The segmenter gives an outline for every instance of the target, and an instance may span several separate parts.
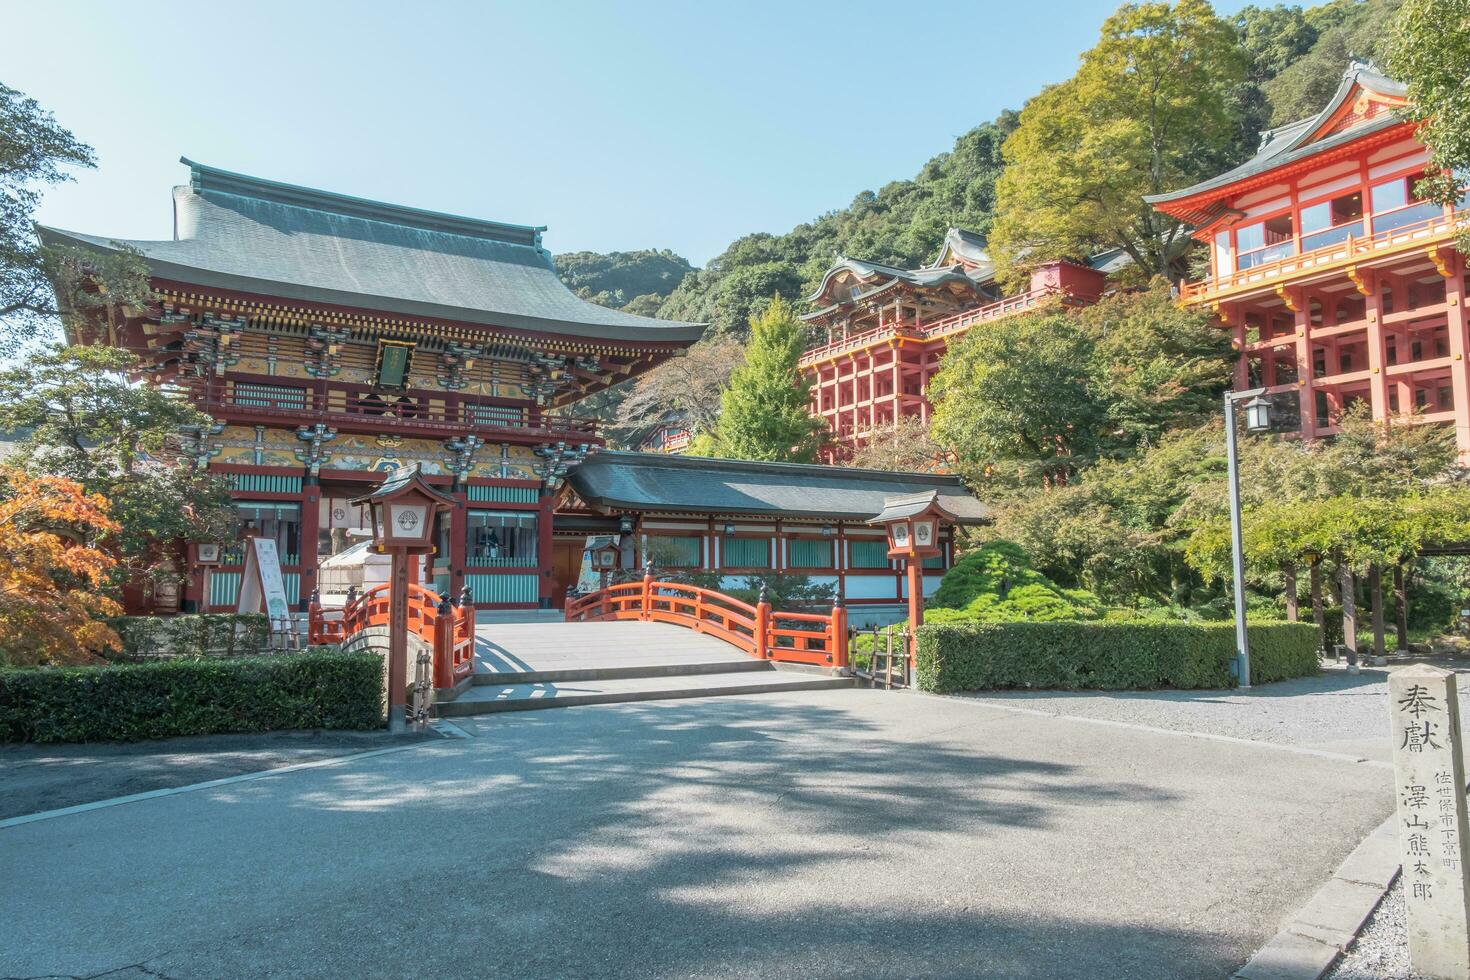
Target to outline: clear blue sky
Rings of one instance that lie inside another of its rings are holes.
[[[33,96],[98,153],[100,167],[48,192],[39,218],[47,224],[122,238],[171,237],[170,188],[186,178],[179,155],[225,169],[397,203],[479,217],[550,226],[545,241],[554,252],[669,247],[701,265],[742,233],[785,230],[889,181],[908,177],[961,133],[1068,75],[1116,4],[1110,0],[1030,2],[646,2],[385,3],[0,0],[0,81]],[[1244,3],[1227,0],[1218,9],[1231,13]]]

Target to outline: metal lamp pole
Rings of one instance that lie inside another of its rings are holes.
[[[1240,689],[1250,689],[1250,655],[1246,619],[1243,543],[1235,411],[1235,402],[1248,398],[1256,399],[1248,407],[1247,431],[1263,431],[1269,426],[1269,405],[1265,400],[1258,397],[1264,389],[1253,389],[1242,392],[1227,391],[1224,395],[1225,432],[1227,447],[1229,508],[1230,506],[1234,605],[1237,652],[1237,675]]]

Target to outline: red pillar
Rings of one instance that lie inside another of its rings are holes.
[[[1470,314],[1466,311],[1467,292],[1464,281],[1466,270],[1465,258],[1456,251],[1439,253],[1444,258],[1449,275],[1446,279],[1447,331],[1451,358],[1451,376],[1454,404],[1456,439],[1462,462],[1470,460]]]
[[[924,604],[923,589],[922,559],[910,557],[907,561],[910,648],[909,657],[911,671],[916,665],[917,639],[917,628],[922,625]]]
[[[553,607],[552,591],[555,583],[552,572],[553,548],[552,538],[553,508],[554,496],[549,489],[543,487],[539,497],[538,524],[538,606],[543,609],[549,609]]]

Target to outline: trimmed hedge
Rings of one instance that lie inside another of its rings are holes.
[[[381,656],[368,652],[325,651],[239,659],[191,659],[91,667],[0,669],[0,740],[46,742],[143,739],[228,732],[255,732],[286,729],[369,729],[381,726],[384,717]]]
[[[269,621],[264,613],[243,614],[186,614],[170,616],[123,616],[111,618],[107,622],[117,633],[123,644],[122,653],[109,655],[121,660],[141,660],[166,656],[181,657],[228,656],[255,654],[267,648],[269,637]]]
[[[1235,654],[1234,625],[1226,622],[1100,621],[923,625],[918,631],[917,680],[920,689],[938,693],[1007,688],[1076,689],[1223,688],[1236,684],[1229,668]],[[1317,673],[1317,632],[1311,623],[1260,623],[1249,627],[1252,684]]]

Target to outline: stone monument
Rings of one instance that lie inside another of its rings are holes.
[[[1390,674],[1389,685],[1397,820],[1412,969],[1417,974],[1439,978],[1470,978],[1470,879],[1467,875],[1467,811],[1455,673],[1418,664]]]

